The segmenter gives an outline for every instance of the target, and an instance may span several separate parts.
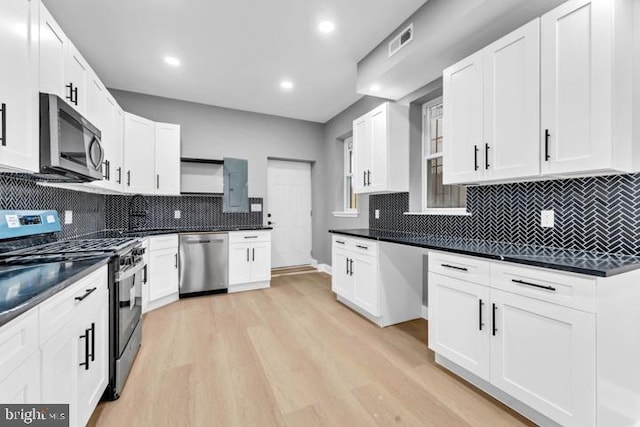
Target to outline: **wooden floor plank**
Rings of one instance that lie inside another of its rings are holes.
[[[533,425],[501,404],[435,364],[433,353],[427,349],[427,324],[423,319],[381,329],[338,302],[330,287],[330,276],[320,272],[300,273],[273,277],[271,288],[257,291],[185,299],[147,314],[143,322],[143,345],[137,357],[122,395],[118,401],[100,403],[89,424],[93,426],[254,426],[403,426],[513,426]]]

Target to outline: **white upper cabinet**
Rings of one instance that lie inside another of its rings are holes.
[[[633,162],[633,149],[631,140],[632,112],[632,34],[633,0],[571,0],[544,15],[541,21],[542,146],[542,174],[558,174],[575,175],[587,172],[630,171],[637,169]]]
[[[403,192],[409,190],[409,124],[408,107],[390,102],[386,102],[353,122],[353,138],[355,162],[354,177],[354,192],[359,193],[370,193]]]
[[[87,106],[90,77],[91,72],[88,64],[75,46],[71,43],[67,43],[65,59],[65,95],[64,99],[83,115],[87,115]]]
[[[540,91],[539,62],[539,20],[536,19],[469,57],[446,69],[443,74],[444,108],[444,132],[449,142],[444,148],[444,184],[473,183],[539,176],[539,95]]]
[[[125,168],[126,172],[123,177],[125,190],[127,193],[154,194],[156,185],[155,168],[155,123],[149,120],[129,113],[125,113],[124,118],[124,140]]]
[[[163,195],[180,195],[180,158],[181,142],[180,125],[163,123],[155,123],[155,146],[156,154],[155,161],[156,183],[156,194]]]
[[[115,192],[119,192],[123,190],[123,163],[124,113],[113,97],[112,97],[105,88],[101,93],[95,79],[92,84],[97,88],[93,91],[89,90],[89,112],[93,109],[92,104],[102,101],[98,104],[102,107],[102,115],[97,120],[96,126],[100,128],[102,136],[102,144],[104,152],[103,175],[103,180],[99,181],[95,181],[86,185],[91,187],[105,189]],[[102,95],[100,98],[96,95]]]
[[[43,4],[40,4],[39,31],[39,80],[40,92],[55,94],[65,100],[65,58],[67,47],[69,41],[60,27]]]
[[[4,65],[0,69],[0,170],[35,172],[39,170],[39,144],[38,51],[38,2],[26,0],[1,1],[0,8],[0,56]]]
[[[103,132],[104,128],[107,124],[105,109],[105,104],[107,95],[107,91],[97,75],[91,70],[89,70],[88,84],[87,89],[87,104],[85,116],[91,123]]]

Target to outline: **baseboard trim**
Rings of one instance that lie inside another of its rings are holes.
[[[331,275],[332,273],[332,268],[330,265],[324,264],[319,264],[316,267],[320,273],[321,272]]]
[[[422,318],[426,320],[428,320],[428,307],[424,305],[422,305],[421,314]]]

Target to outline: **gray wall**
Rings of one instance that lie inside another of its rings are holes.
[[[326,232],[326,226],[322,237],[318,237],[324,209],[323,197],[325,193],[326,181],[321,163],[326,158],[323,148],[324,140],[324,124],[317,123],[194,103],[117,90],[109,89],[125,111],[145,117],[154,121],[180,124],[182,135],[182,156],[221,159],[225,157],[234,157],[247,159],[249,163],[249,197],[263,198],[265,203],[264,212],[268,212],[267,185],[267,162],[269,157],[312,162],[312,207],[314,214],[312,222],[313,230],[313,256],[318,259],[320,248],[317,242],[324,239]]]
[[[367,228],[369,212],[368,203],[368,196],[358,196],[358,209],[360,213],[358,218],[341,218],[332,216],[332,211],[343,211],[343,184],[342,180],[344,167],[343,150],[343,139],[352,132],[352,121],[386,101],[385,99],[365,96],[325,124],[321,161],[318,170],[323,178],[322,196],[318,191],[313,197],[323,199],[319,203],[319,212],[318,221],[314,222],[314,242],[313,253],[319,263],[331,264],[331,238],[328,232],[329,229],[347,228]]]

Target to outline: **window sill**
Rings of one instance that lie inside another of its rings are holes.
[[[332,214],[335,217],[352,218],[356,218],[360,215],[358,211],[333,211]]]
[[[435,208],[431,209],[426,209],[425,211],[417,212],[404,212],[404,215],[437,215],[460,216],[471,216],[472,214],[468,212],[463,208]]]

